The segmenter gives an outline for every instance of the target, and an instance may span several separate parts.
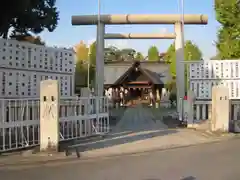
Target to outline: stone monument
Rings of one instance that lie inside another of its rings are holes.
[[[57,80],[43,80],[45,81],[41,81],[40,86],[40,151],[47,151],[56,152],[58,151],[59,139],[59,133],[60,135],[59,126],[59,85]]]

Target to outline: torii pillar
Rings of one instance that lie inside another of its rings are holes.
[[[100,22],[98,22],[98,15],[90,15],[72,16],[72,25],[98,25],[97,29],[98,35],[97,41],[96,74],[96,89],[97,95],[102,96],[103,92],[104,80],[104,45],[105,25],[113,25],[136,24],[175,24],[175,33],[176,37],[175,41],[176,57],[176,75],[177,79],[176,80],[177,86],[178,112],[182,115],[183,110],[179,107],[182,107],[180,103],[180,98],[184,99],[183,98],[185,94],[184,69],[184,63],[180,62],[184,60],[184,49],[182,41],[183,37],[182,28],[181,29],[182,24],[181,20],[182,15],[178,14],[170,14],[166,15],[154,14],[150,15],[146,14],[145,15],[135,14],[125,14],[121,15],[100,15]],[[208,24],[208,16],[199,14],[197,15],[185,14],[184,17],[184,24],[196,24],[194,25],[201,24]]]

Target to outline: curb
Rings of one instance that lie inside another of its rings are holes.
[[[133,152],[125,152],[112,154],[108,155],[94,156],[83,156],[79,158],[76,157],[78,156],[65,156],[61,158],[53,159],[42,160],[24,161],[18,161],[11,163],[0,163],[0,169],[17,168],[28,168],[35,167],[43,165],[52,165],[57,163],[59,166],[59,163],[66,163],[83,162],[91,160],[102,160],[115,157],[129,156],[134,155],[142,155],[146,153],[161,151],[164,151],[177,149],[189,147],[192,147],[200,145],[212,144],[229,140],[235,140],[239,138],[239,136],[235,137],[236,136],[232,137],[228,137],[223,139],[222,138],[216,139],[212,141],[196,143],[195,144],[181,145],[175,145],[164,147],[157,148],[145,150],[141,150]]]

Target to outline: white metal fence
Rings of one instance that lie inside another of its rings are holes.
[[[0,152],[8,151],[33,146],[39,145],[40,121],[40,99],[0,99]],[[91,97],[77,98],[65,98],[60,100],[59,115],[59,121],[60,131],[59,133],[61,141],[74,139],[82,137],[85,137],[100,133],[103,134],[109,132],[109,120],[108,101],[106,97]],[[97,109],[99,110],[97,113]]]
[[[213,103],[209,100],[196,100],[194,103],[193,110],[194,114],[193,119],[194,117],[194,122],[198,123],[199,122],[210,119],[211,113],[211,103]],[[240,101],[238,100],[233,100],[231,101],[230,120],[233,121],[240,120]]]
[[[230,122],[234,123],[234,121],[240,120],[240,67],[240,60],[224,60],[226,61],[218,60],[212,60],[210,61],[199,61],[185,62],[189,72],[188,71],[189,88],[194,94],[194,98],[195,100],[193,110],[193,123],[199,123],[205,120],[211,119],[211,111],[212,87],[219,85],[223,85],[229,88],[229,96],[231,103],[230,118]]]

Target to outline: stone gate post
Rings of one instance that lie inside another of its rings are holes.
[[[47,151],[56,152],[58,151],[59,141],[59,137],[60,133],[59,128],[59,85],[57,80],[43,80],[45,81],[41,81],[40,86],[40,151]]]
[[[184,117],[186,118],[187,122],[187,127],[189,128],[193,128],[194,126],[194,110],[193,108],[195,99],[195,95],[193,91],[189,90],[187,93],[187,98],[188,99],[184,100]]]
[[[211,130],[214,131],[229,132],[230,113],[230,107],[229,92],[229,88],[221,85],[219,86],[214,86],[212,89],[212,107],[211,126]]]

